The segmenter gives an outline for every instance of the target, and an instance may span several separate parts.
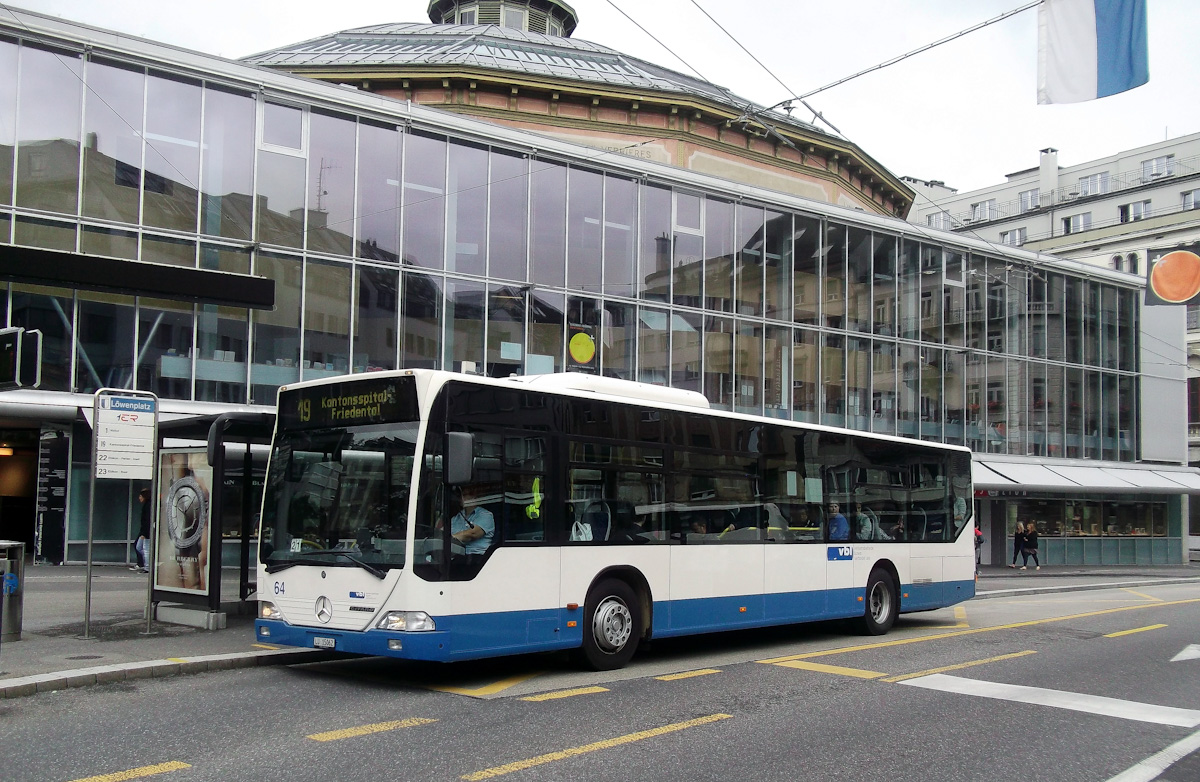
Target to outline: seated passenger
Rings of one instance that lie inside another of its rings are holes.
[[[485,554],[494,540],[495,524],[493,514],[482,506],[484,484],[468,484],[461,487],[456,487],[461,507],[451,520],[450,531],[453,538],[463,546],[466,554]]]
[[[844,541],[849,540],[850,530],[848,520],[839,512],[839,504],[831,501],[828,505],[829,520],[828,518],[828,539],[831,541]]]

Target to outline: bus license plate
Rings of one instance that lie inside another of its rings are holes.
[[[336,642],[335,638],[313,637],[313,646],[317,648],[323,648],[332,649],[336,647]]]

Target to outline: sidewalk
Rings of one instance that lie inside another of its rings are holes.
[[[282,649],[255,642],[252,616],[229,615],[226,629],[209,631],[158,622],[152,624],[153,635],[145,635],[146,576],[115,566],[93,567],[92,604],[89,639],[82,639],[86,569],[82,566],[26,566],[25,573],[22,640],[0,644],[0,699],[60,689],[139,678],[158,677],[238,667],[290,664],[336,659],[337,653],[302,649]],[[1168,566],[1044,566],[1041,571],[1021,571],[1001,566],[982,566],[977,584],[977,599],[1194,581],[1200,587],[1200,565]],[[235,584],[224,593],[236,595]]]

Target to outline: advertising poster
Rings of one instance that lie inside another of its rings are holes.
[[[206,449],[195,449],[164,449],[160,451],[158,483],[158,516],[155,554],[154,589],[198,595],[208,595],[211,567],[208,553],[211,524],[210,489],[213,469],[207,463]]]
[[[1147,268],[1147,286],[1145,300],[1146,305],[1186,305],[1200,303],[1200,245],[1193,244],[1170,250],[1152,250]]]

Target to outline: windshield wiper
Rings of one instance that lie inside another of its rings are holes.
[[[273,573],[300,564],[320,564],[316,562],[305,562],[307,558],[316,555],[332,555],[344,558],[365,570],[380,580],[385,580],[386,572],[377,568],[342,549],[319,549],[304,552],[304,557],[284,563],[267,566],[266,573]]]

